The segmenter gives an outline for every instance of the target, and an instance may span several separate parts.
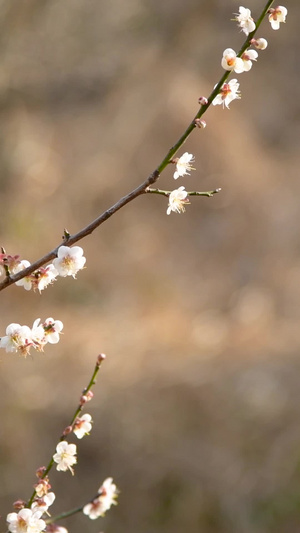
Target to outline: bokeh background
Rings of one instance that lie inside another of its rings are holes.
[[[1,352],[1,531],[5,531],[5,517],[16,499],[30,497],[37,467],[48,463],[63,428],[67,426],[100,351],[107,354],[95,390],[95,400],[87,406],[95,422],[90,437],[77,442],[79,461],[74,479],[69,473],[51,472],[51,482],[57,498],[52,514],[78,506],[93,496],[104,479],[112,475],[121,492],[118,506],[96,523],[78,515],[61,523],[71,532],[198,533],[294,533],[300,530],[300,329],[299,39],[300,2],[288,0],[288,23],[275,33],[266,20],[258,34],[270,42],[249,74],[240,75],[242,99],[231,104],[231,109],[210,108],[206,116],[207,129],[194,131],[182,150],[195,154],[197,171],[175,183],[191,190],[223,189],[213,198],[193,198],[184,215],[166,215],[167,198],[145,195],[128,205],[82,242],[88,266],[76,279],[60,279],[40,296],[12,286],[1,293],[1,335],[10,322],[31,325],[36,317],[62,319],[65,333],[58,346],[47,346],[44,354],[34,353],[26,359]],[[0,0],[0,186],[1,210],[0,241],[7,251],[33,261],[59,244],[64,227],[74,234],[148,176],[195,115],[199,95],[207,95],[223,73],[219,62],[225,47],[239,48],[244,37],[231,20],[240,3],[229,0],[66,0]],[[167,168],[159,182],[160,188],[174,189],[173,168]],[[257,17],[265,1],[249,0],[247,5]]]

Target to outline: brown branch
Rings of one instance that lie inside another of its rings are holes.
[[[156,169],[144,182],[105,211],[87,226],[74,235],[71,235],[66,232],[63,241],[54,249],[35,262],[25,269],[12,276],[7,276],[0,284],[0,291],[11,285],[17,281],[29,275],[33,272],[53,259],[57,256],[57,252],[60,246],[65,245],[71,246],[83,238],[89,235],[104,222],[120,209],[137,197],[145,193],[148,186],[153,184],[159,179],[159,173]]]

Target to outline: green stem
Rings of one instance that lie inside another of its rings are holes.
[[[82,511],[84,507],[84,504],[83,506],[75,508],[71,510],[67,511],[55,516],[45,520],[46,524],[56,523],[57,522],[62,519],[66,518],[75,514]]]
[[[106,358],[102,353],[97,357],[97,361],[91,378],[87,386],[83,391],[81,396],[86,395],[96,382],[96,377],[99,371],[102,361]],[[74,423],[79,414],[82,410],[85,403],[80,402],[76,409],[74,414],[69,425],[69,426],[73,426]],[[47,475],[51,469],[54,463],[54,459],[52,457],[40,479],[44,479]],[[30,508],[37,492],[34,490],[26,506]],[[67,438],[63,433],[59,440],[59,443]]]
[[[188,192],[187,190],[187,195],[190,196],[200,196],[211,197],[221,191],[221,188],[217,188],[217,189],[210,191],[201,192],[197,191],[192,191]],[[165,196],[169,196],[170,195],[172,191],[161,190],[159,189],[147,188],[145,192],[148,193],[157,194]]]

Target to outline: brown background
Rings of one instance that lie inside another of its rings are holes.
[[[1,293],[1,335],[10,322],[31,325],[36,317],[53,317],[64,321],[64,334],[58,346],[47,346],[44,354],[34,353],[26,359],[1,351],[1,516],[12,510],[12,501],[30,496],[36,468],[48,462],[89,378],[98,352],[107,353],[92,402],[87,409],[95,419],[91,436],[77,442],[79,462],[74,476],[54,471],[50,478],[57,497],[52,514],[83,504],[107,477],[112,475],[121,491],[119,505],[96,523],[78,515],[61,523],[71,532],[142,533],[294,533],[300,529],[300,346],[299,57],[299,1],[289,0],[287,24],[275,33],[266,20],[258,34],[270,42],[251,71],[240,76],[242,99],[231,104],[231,109],[209,108],[206,129],[195,131],[182,150],[196,154],[195,173],[174,183],[172,167],[165,170],[158,185],[169,190],[183,184],[189,189],[207,190],[222,186],[222,193],[211,199],[194,197],[185,215],[166,215],[167,198],[155,196],[141,197],[121,211],[82,243],[88,266],[76,279],[60,279],[40,296],[14,286]],[[0,153],[1,243],[8,252],[33,261],[57,245],[65,227],[73,234],[141,182],[155,168],[195,114],[199,95],[207,95],[223,73],[219,62],[226,47],[238,49],[245,37],[230,20],[238,9],[238,2],[217,0],[64,0],[0,1]],[[257,17],[264,1],[252,0],[247,5]]]

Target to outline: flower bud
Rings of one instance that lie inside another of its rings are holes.
[[[22,500],[18,500],[13,503],[13,508],[16,510],[20,510],[24,508],[26,504],[26,502]]]
[[[207,105],[208,103],[208,99],[206,97],[202,96],[200,98],[199,96],[198,103],[201,105]]]
[[[196,126],[201,129],[204,129],[206,126],[207,125],[205,120],[203,119],[201,119],[197,118],[196,120],[195,118],[195,122],[194,120]]]
[[[254,38],[250,41],[250,45],[251,43],[256,48],[260,50],[264,50],[267,48],[268,44],[267,40],[263,38],[254,39]]]

